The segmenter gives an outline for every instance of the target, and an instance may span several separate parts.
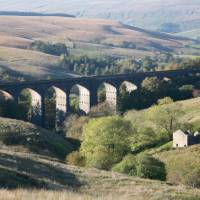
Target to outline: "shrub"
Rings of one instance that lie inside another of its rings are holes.
[[[70,137],[71,138],[80,140],[82,135],[84,125],[88,123],[89,119],[89,117],[84,116],[80,117],[77,115],[71,115],[67,117],[64,123],[64,126],[66,137]]]
[[[91,118],[98,117],[112,116],[112,115],[116,114],[116,112],[115,108],[110,105],[106,102],[105,102],[98,104],[98,105],[91,108],[89,115]]]
[[[134,156],[130,154],[126,156],[125,156],[121,162],[113,166],[112,170],[116,172],[122,173],[132,176],[136,175],[136,160],[135,156]]]
[[[162,181],[166,180],[166,173],[165,164],[159,160],[150,156],[146,155],[139,155],[137,158],[137,166],[136,164],[137,176],[138,176],[142,178],[154,179],[158,180],[162,180]]]
[[[73,151],[73,152],[66,156],[66,160],[65,158],[66,164],[70,165],[81,166],[85,166],[85,158],[81,155],[79,151]]]

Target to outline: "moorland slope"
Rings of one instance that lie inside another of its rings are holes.
[[[7,1],[5,0],[1,0],[0,3],[1,10],[8,11],[30,11],[46,13],[67,13],[81,17],[99,18],[110,19],[120,21],[127,24],[145,28],[147,29],[160,30],[168,32],[176,32],[185,31],[193,29],[200,28],[200,2],[197,0],[173,0],[168,1],[164,0],[111,0],[107,1],[103,0],[83,0],[85,1],[77,0],[69,0],[65,1],[61,0],[46,0],[44,1],[40,0],[36,1],[30,0],[11,0]]]
[[[99,199],[130,199],[137,198],[138,200],[157,199],[184,199],[188,200],[200,197],[200,191],[196,189],[190,189],[181,185],[177,186],[173,186],[164,182],[150,180],[131,177],[116,173],[97,170],[66,165],[63,162],[63,154],[67,154],[74,149],[72,143],[58,135],[49,132],[25,122],[0,118],[0,131],[1,129],[0,140],[0,193],[4,200],[11,199],[27,199],[27,194],[29,199],[59,199]]]
[[[157,55],[161,53],[184,54],[188,55],[192,54],[199,55],[199,50],[192,46],[196,44],[196,40],[166,34],[149,31],[126,25],[114,21],[99,19],[82,19],[65,17],[47,16],[0,16],[0,66],[1,74],[7,74],[11,76],[18,75],[28,79],[54,78],[72,76],[66,70],[59,65],[59,56],[54,56],[36,51],[30,50],[30,45],[33,41],[40,40],[53,43],[63,43],[67,45],[71,55],[86,55],[94,57],[104,56],[125,57],[131,57],[136,59],[140,59],[149,56]],[[5,76],[1,76],[2,80],[3,80]]]

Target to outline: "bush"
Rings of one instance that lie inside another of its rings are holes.
[[[146,155],[141,155],[137,157],[137,166],[136,164],[137,176],[138,176],[142,178],[154,179],[164,181],[166,180],[166,173],[165,164],[159,160],[150,156]]]
[[[66,137],[67,137],[79,140],[81,139],[84,125],[88,123],[89,119],[89,117],[84,116],[80,117],[77,115],[72,115],[68,116],[65,120],[64,125],[65,133]]]
[[[163,163],[159,160],[147,155],[143,155],[135,156],[130,154],[126,156],[125,156],[121,162],[113,166],[112,170],[116,172],[123,173],[132,176],[137,176],[143,178],[154,179],[164,181],[166,180],[166,172],[164,163]]]
[[[65,160],[66,164],[70,165],[81,166],[85,166],[85,158],[81,155],[79,151],[73,151],[73,152],[68,155],[67,155]]]
[[[115,108],[110,105],[106,102],[105,102],[98,104],[98,105],[91,108],[89,115],[91,118],[100,117],[111,116],[115,114],[116,114],[116,112]]]
[[[132,176],[136,175],[136,160],[135,156],[134,156],[130,154],[130,155],[125,156],[121,162],[113,166],[112,170],[116,172],[122,173]]]

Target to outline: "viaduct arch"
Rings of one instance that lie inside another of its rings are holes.
[[[137,89],[139,89],[142,82],[146,77],[156,77],[160,79],[165,79],[166,77],[171,80],[180,78],[181,77],[200,77],[200,69],[187,69],[183,70],[174,70],[166,71],[150,72],[138,73],[115,75],[100,76],[96,76],[80,77],[63,79],[49,80],[29,81],[13,83],[0,83],[0,89],[8,98],[12,98],[17,101],[20,94],[24,89],[28,89],[31,96],[31,103],[34,121],[32,122],[45,126],[45,93],[49,88],[53,88],[55,93],[56,107],[56,123],[59,124],[63,119],[66,114],[70,112],[70,98],[69,98],[71,90],[75,85],[78,89],[79,93],[79,107],[85,114],[89,113],[91,107],[98,104],[98,96],[97,92],[100,85],[104,85],[106,93],[106,101],[111,105],[115,107],[117,106],[117,97],[119,93],[121,85],[124,85],[127,92],[131,92]]]

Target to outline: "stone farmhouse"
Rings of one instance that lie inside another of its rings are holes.
[[[196,132],[193,134],[192,132],[188,131],[185,132],[181,130],[177,130],[177,131],[173,133],[173,148],[178,148],[185,147],[197,144],[200,144],[200,132]]]

